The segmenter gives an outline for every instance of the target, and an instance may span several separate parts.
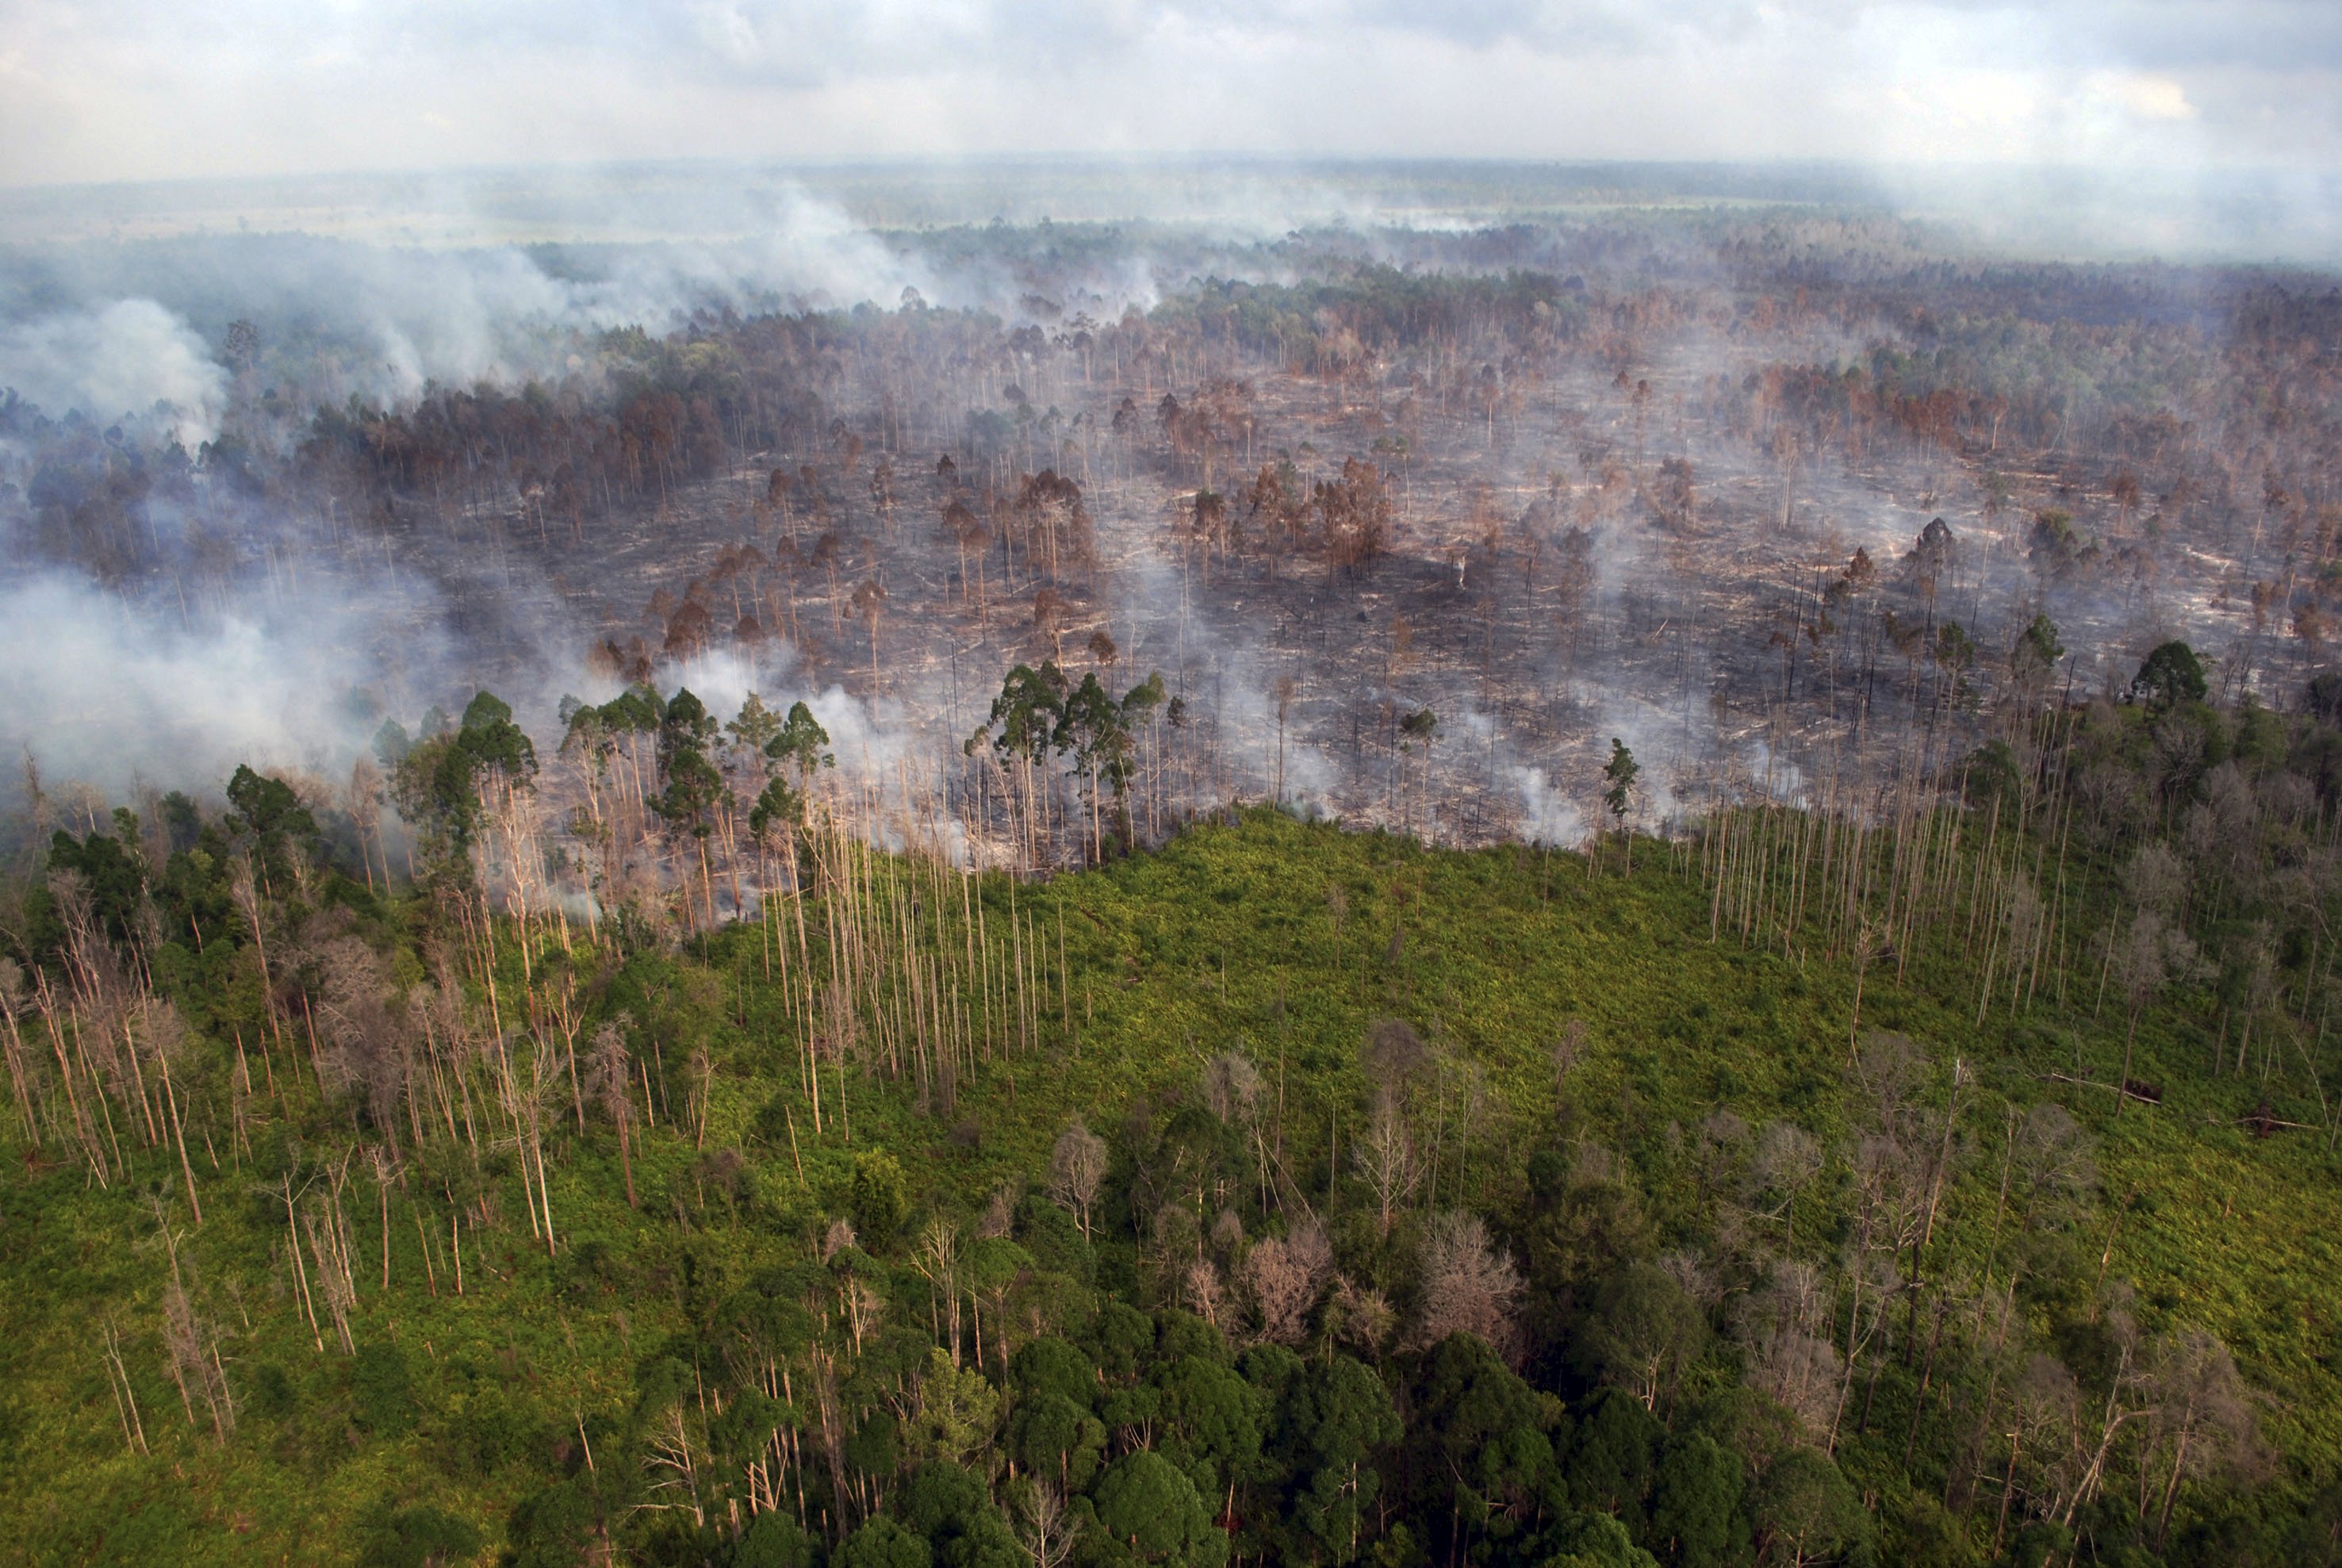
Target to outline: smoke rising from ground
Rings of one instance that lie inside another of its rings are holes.
[[[213,788],[241,762],[338,774],[370,739],[379,720],[356,694],[377,687],[383,669],[363,607],[311,601],[295,614],[273,614],[248,599],[200,627],[171,625],[87,584],[44,574],[0,593],[0,667],[7,671],[8,699],[0,707],[0,743],[13,757],[33,753],[50,779],[86,782],[119,796],[137,777],[161,787]],[[431,662],[425,650],[415,649],[415,665]]]
[[[240,372],[279,392],[292,411],[358,397],[401,405],[431,384],[515,385],[589,369],[593,335],[633,325],[661,335],[712,314],[897,305],[908,289],[931,305],[986,310],[1013,324],[1044,309],[1109,321],[1202,275],[1280,279],[1341,252],[1406,266],[1446,267],[1435,236],[1466,239],[1521,211],[1664,211],[1706,190],[1779,205],[1794,220],[1824,203],[1891,220],[1907,214],[1952,240],[2004,255],[2328,255],[2342,227],[2342,194],[2314,174],[2133,174],[2117,182],[2090,170],[1715,170],[1560,165],[1475,173],[1468,165],[1065,163],[781,172],[727,165],[485,176],[379,176],[118,188],[65,203],[45,192],[0,192],[13,247],[0,250],[0,383],[50,413],[157,420],[190,447],[214,435],[227,385]],[[986,220],[1044,225],[1051,215],[1105,226],[1116,243],[1069,250],[1039,236],[1019,251],[986,253],[954,236]],[[233,349],[228,331],[239,320],[258,326],[257,343]],[[1045,262],[1058,298],[1036,294],[1036,262]],[[1283,242],[1306,229],[1306,257]]]
[[[125,298],[11,323],[0,329],[0,386],[47,409],[80,411],[103,424],[125,419],[146,433],[194,448],[215,435],[230,378],[207,345],[180,317],[150,298]]]
[[[190,235],[118,245],[91,240],[0,253],[0,380],[54,414],[76,410],[102,421],[164,401],[182,410],[175,432],[193,444],[210,438],[231,370],[230,323],[254,323],[257,375],[308,405],[335,404],[352,395],[393,405],[411,402],[427,384],[512,385],[557,377],[585,365],[593,335],[636,325],[661,335],[701,315],[894,304],[906,287],[936,286],[928,269],[894,253],[831,205],[786,185],[742,212],[733,233],[720,238],[596,246],[422,246],[300,234]]]
[[[1378,214],[1369,198],[1284,188],[1265,175],[1220,186],[1200,205],[1168,194],[1177,232],[1105,247],[1069,266],[1046,245],[1056,299],[1043,299],[1016,259],[915,229],[884,230],[796,179],[744,175],[738,186],[711,169],[645,191],[549,171],[547,205],[513,206],[511,193],[435,180],[410,209],[393,187],[365,189],[350,206],[322,206],[278,189],[250,190],[252,200],[164,217],[147,238],[94,238],[16,194],[18,245],[0,251],[0,382],[54,416],[75,411],[102,423],[167,404],[169,431],[191,447],[213,437],[227,384],[239,374],[279,394],[294,416],[353,396],[392,407],[411,404],[428,385],[513,386],[593,372],[598,335],[636,326],[660,336],[706,317],[897,305],[909,296],[938,307],[984,310],[1011,322],[1146,309],[1196,271],[1256,275],[1266,269],[1247,249],[1308,215],[1372,221]],[[863,206],[925,211],[924,196],[879,194]],[[230,336],[237,322],[258,329],[240,348]]]

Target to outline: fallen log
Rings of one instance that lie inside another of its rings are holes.
[[[2159,1086],[2141,1083],[2136,1080],[2126,1080],[2118,1091],[2124,1097],[2145,1104],[2157,1105],[2161,1104],[2162,1095]],[[2040,1075],[2043,1080],[2115,1092],[2117,1085],[2050,1071]]]

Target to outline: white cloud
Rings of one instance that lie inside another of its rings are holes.
[[[2167,76],[2137,75],[2119,72],[2095,72],[2085,83],[2085,90],[2093,96],[2116,104],[2127,113],[2146,121],[2191,121],[2200,118],[2198,108],[2189,101],[2185,86]]]
[[[1378,0],[711,0],[674,7],[603,0],[308,4],[245,0],[193,8],[147,0],[0,0],[0,59],[14,62],[0,105],[0,183],[681,156],[800,157],[1051,151],[1237,149],[1354,155],[1702,158],[1899,156],[1947,162],[2074,159],[2332,167],[2342,155],[2342,8],[2297,0],[2180,6],[2147,0],[1514,0],[1445,5]]]

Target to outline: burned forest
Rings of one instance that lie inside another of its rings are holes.
[[[946,824],[966,864],[1033,868],[1096,860],[1106,837],[1054,762],[1044,794],[1006,765],[1001,738],[966,748],[1019,665],[1044,674],[1058,708],[1090,678],[1118,702],[1159,673],[1163,693],[1112,735],[1116,843],[1135,845],[1219,803],[1254,799],[1455,844],[1580,841],[1593,826],[1604,748],[1624,735],[1653,770],[1636,820],[1654,829],[1737,798],[1865,810],[1905,774],[1938,780],[2050,686],[2063,703],[2118,694],[2151,648],[2183,640],[2217,660],[2219,699],[2290,707],[2323,663],[2331,621],[2334,296],[2310,281],[2149,267],[1952,266],[1894,232],[1773,216],[1736,225],[1509,227],[1455,240],[1306,235],[1210,260],[1300,282],[1200,276],[1146,311],[1096,290],[1112,231],[1009,247],[1022,320],[904,298],[894,309],[701,315],[669,335],[593,334],[551,377],[295,412],[271,380],[315,381],[314,347],[230,322],[221,429],[192,454],[12,404],[11,534],[32,566],[118,595],[130,633],[195,659],[223,617],[315,621],[356,641],[320,701],[342,733],[300,736],[272,762],[349,761],[365,716],[415,724],[483,686],[512,694],[550,742],[559,697],[690,685],[733,714],[747,691],[822,696],[856,720],[846,774],[904,824]],[[137,712],[95,712],[75,693],[55,735],[13,737],[121,782],[138,764]]]
[[[1316,172],[1342,212],[1195,216],[1169,198],[1207,176],[1067,165],[1056,209],[1018,206],[1046,171],[845,171],[788,196],[765,251],[636,236],[469,245],[292,227],[60,234],[0,253],[1,655],[0,989],[9,1081],[0,1196],[0,1521],[34,1561],[1104,1568],[1130,1564],[2242,1564],[2342,1561],[2342,1335],[2329,1307],[2342,1207],[2336,918],[2342,885],[2342,293],[2313,266],[2049,255],[1788,173],[1453,165]]]

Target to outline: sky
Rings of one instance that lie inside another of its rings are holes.
[[[1313,155],[1700,160],[1818,159],[1901,164],[2286,170],[2328,179],[2342,167],[2342,5],[2334,0],[1934,0],[1881,5],[1846,0],[0,0],[0,186],[678,158],[826,159],[1038,153],[1251,152]]]

